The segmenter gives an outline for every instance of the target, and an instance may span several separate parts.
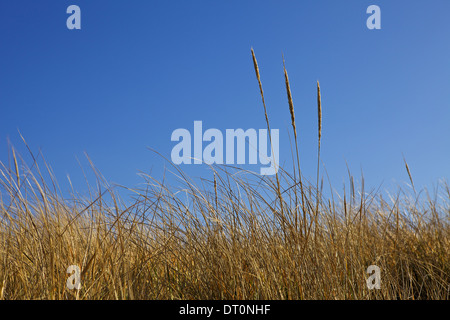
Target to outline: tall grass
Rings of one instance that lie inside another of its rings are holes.
[[[363,180],[360,192],[355,191],[353,183],[349,196],[344,192],[341,198],[324,199],[319,184],[319,166],[315,186],[302,179],[297,148],[297,173],[292,174],[281,168],[276,177],[263,176],[222,166],[212,166],[211,180],[205,179],[200,186],[175,166],[182,185],[175,188],[144,173],[145,187],[128,189],[134,195],[130,204],[122,201],[116,191],[97,173],[96,187],[89,186],[90,193],[85,196],[73,192],[69,199],[63,197],[50,168],[44,160],[34,156],[30,167],[11,146],[11,164],[0,167],[0,299],[450,299],[450,257],[450,188],[444,182],[436,192],[442,201],[424,192],[400,190],[397,196],[387,201],[380,193],[365,194]],[[78,265],[81,270],[82,289],[69,290],[66,286],[69,265]],[[371,264],[381,267],[381,289],[368,290],[366,270]],[[292,95],[286,70],[284,66],[288,103],[297,146],[297,136]],[[268,119],[257,62],[252,49],[252,55],[268,126]],[[320,90],[318,92],[319,128],[321,124]],[[405,161],[408,174],[412,182],[411,172]],[[321,133],[319,129],[319,158]]]

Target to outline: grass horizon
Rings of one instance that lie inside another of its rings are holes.
[[[139,188],[120,187],[135,195],[125,202],[90,161],[96,180],[93,186],[88,184],[88,193],[83,195],[72,189],[71,198],[63,197],[57,181],[45,160],[34,156],[24,141],[33,160],[30,166],[10,146],[11,160],[8,166],[1,163],[0,172],[0,299],[232,299],[281,299],[285,300],[326,299],[450,299],[450,186],[443,180],[434,194],[416,188],[406,160],[405,165],[411,184],[409,189],[400,188],[389,200],[376,190],[366,191],[363,177],[358,188],[349,171],[349,188],[344,187],[343,194],[324,195],[327,173],[320,169],[320,153],[322,125],[321,85],[317,81],[318,148],[316,176],[311,183],[302,176],[294,107],[287,71],[283,60],[286,91],[294,139],[292,149],[292,172],[280,167],[275,176],[262,176],[244,169],[221,165],[210,166],[211,174],[196,182],[174,164],[174,171],[182,185],[175,187],[146,173],[140,173],[146,184]],[[266,108],[259,66],[252,48],[252,57],[267,127],[270,134],[270,109]],[[381,271],[381,288],[370,290],[367,285],[367,267],[377,265]],[[81,272],[81,289],[67,288],[68,266],[78,266]]]

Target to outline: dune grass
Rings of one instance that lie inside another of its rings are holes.
[[[211,175],[198,184],[174,166],[182,185],[174,187],[144,174],[145,188],[127,189],[134,195],[131,203],[122,201],[117,193],[98,172],[96,184],[85,197],[73,191],[70,198],[64,198],[47,163],[38,157],[29,166],[11,146],[12,164],[0,167],[0,299],[450,299],[450,257],[450,187],[444,182],[434,196],[414,189],[401,190],[391,199],[385,199],[381,193],[365,193],[363,180],[358,191],[351,182],[350,191],[338,197],[324,198],[318,170],[316,183],[312,184],[302,178],[293,103],[287,72],[284,66],[286,87],[296,146],[296,159],[293,174],[281,168],[275,177],[261,176],[248,171],[221,166],[211,166]],[[66,288],[67,268],[77,264],[81,270],[81,290]],[[381,289],[368,290],[366,270],[371,264],[381,268]],[[268,128],[269,124],[257,62],[252,49],[252,54]],[[320,101],[320,88],[318,84],[319,148],[320,146],[322,107]],[[405,165],[412,184],[412,176],[405,160]]]

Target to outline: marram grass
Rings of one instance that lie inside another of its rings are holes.
[[[297,160],[297,177],[280,168],[276,179],[222,166],[212,167],[211,177],[200,187],[179,170],[183,186],[176,188],[145,174],[146,187],[139,189],[127,189],[135,195],[131,203],[125,203],[98,173],[96,185],[85,198],[74,191],[70,199],[63,198],[51,171],[44,161],[36,158],[29,167],[11,147],[12,166],[0,166],[0,299],[450,299],[450,204],[450,187],[443,182],[433,198],[425,192],[402,190],[391,200],[386,200],[381,194],[352,191],[338,199],[325,199],[318,185],[307,184],[301,177],[300,164]],[[368,290],[366,270],[371,264],[381,268],[381,289]],[[70,265],[79,265],[81,272],[81,289],[67,289],[67,270]],[[293,104],[286,69],[284,68],[289,109],[293,120]],[[252,55],[266,115],[258,66],[252,49]],[[318,84],[319,144],[321,135],[321,117],[320,88]],[[405,161],[411,184],[412,176]]]

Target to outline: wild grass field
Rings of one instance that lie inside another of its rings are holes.
[[[293,101],[287,73],[284,68],[287,97],[286,113],[290,112],[294,141],[293,171],[281,168],[275,176],[265,176],[225,166],[211,166],[211,174],[198,183],[173,166],[183,184],[176,187],[145,174],[146,187],[127,189],[134,195],[131,204],[121,199],[118,194],[97,171],[97,184],[89,186],[90,193],[86,197],[73,190],[71,198],[64,198],[48,164],[38,155],[30,154],[35,160],[27,164],[14,148],[10,148],[11,162],[0,167],[0,299],[450,299],[450,188],[444,181],[432,195],[425,190],[416,190],[406,160],[405,168],[412,186],[387,199],[379,192],[365,192],[363,180],[358,191],[351,175],[347,193],[326,198],[323,191],[326,175],[319,170],[322,111],[319,82],[317,97],[318,129],[317,180],[312,183],[302,178],[300,165],[303,156],[299,153]],[[68,289],[66,283],[69,276],[67,270],[72,264],[81,268],[81,289]],[[369,290],[366,281],[369,276],[366,271],[371,264],[381,269],[381,288]],[[257,60],[251,51],[265,114],[266,124],[270,127]]]

